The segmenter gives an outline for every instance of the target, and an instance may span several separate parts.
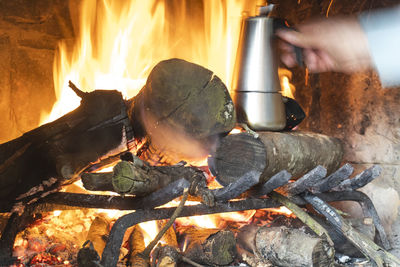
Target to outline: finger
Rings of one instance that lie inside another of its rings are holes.
[[[304,48],[306,48],[310,47],[306,37],[301,33],[293,30],[278,30],[276,34],[279,37],[290,44]]]
[[[294,53],[293,54],[289,53],[284,53],[286,54],[282,54],[281,59],[281,60],[286,66],[290,68],[296,66],[296,62],[297,64]]]
[[[320,70],[318,62],[318,58],[315,52],[311,49],[304,49],[304,53],[303,51],[304,57],[304,62],[311,73],[312,72],[320,72]]]
[[[294,50],[293,45],[290,44],[286,42],[281,42],[279,43],[279,47],[282,51],[283,52],[290,53],[294,53]]]
[[[317,55],[318,55],[321,66],[324,70],[325,71],[332,71],[337,70],[337,65],[332,57],[327,53],[323,51],[317,51]]]

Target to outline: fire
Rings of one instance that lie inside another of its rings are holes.
[[[100,0],[86,0],[81,2],[76,42],[72,47],[66,42],[61,41],[54,65],[54,83],[58,101],[55,105],[50,115],[42,118],[42,124],[51,121],[76,108],[79,104],[80,99],[68,88],[68,80],[73,81],[82,91],[90,91],[96,89],[118,89],[127,98],[134,97],[143,86],[152,67],[160,61],[168,58],[177,57],[202,65],[212,70],[229,86],[235,58],[236,50],[240,29],[241,15],[244,10],[253,11],[259,1],[219,1],[207,0],[203,2],[203,6],[196,6],[188,1],[122,1]]]
[[[290,98],[294,99],[294,95],[295,89],[294,85],[290,83],[291,77],[292,79],[292,74],[289,70],[282,68],[280,68],[279,71],[279,75],[282,91],[282,95]]]
[[[90,91],[96,89],[116,89],[122,92],[125,98],[130,98],[136,95],[143,86],[152,67],[162,60],[177,57],[199,64],[211,70],[222,79],[229,89],[239,35],[242,11],[247,11],[250,16],[257,5],[266,2],[257,0],[245,1],[236,0],[224,1],[204,0],[202,6],[193,6],[190,1],[168,0],[128,1],[96,0],[79,1],[79,18],[75,43],[61,42],[54,62],[54,84],[58,101],[54,106],[52,112],[42,118],[42,124],[52,121],[78,107],[80,100],[68,86],[68,80],[73,81],[82,91]],[[64,252],[63,243],[73,244],[72,253],[76,255],[79,248],[84,242],[91,223],[98,213],[106,213],[108,218],[118,218],[127,212],[98,210],[96,211],[55,211],[42,219],[42,224],[34,226],[18,236],[14,245],[14,255],[26,259],[34,257],[36,263],[49,263],[69,265],[71,258],[61,258]],[[199,227],[216,228],[230,221],[248,223],[256,211],[246,211],[246,212],[184,218],[177,220],[181,224],[199,225]],[[155,221],[139,225],[147,233],[146,244],[152,240],[159,230]],[[53,250],[43,248],[42,242],[56,242],[60,246]],[[286,72],[282,78],[283,88],[290,87],[289,83],[290,73]]]
[[[139,224],[140,228],[143,230],[144,238],[144,242],[146,246],[155,238],[159,231],[160,230],[157,224],[157,221],[149,221],[147,222],[146,222]]]

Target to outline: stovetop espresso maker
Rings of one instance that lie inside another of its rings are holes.
[[[245,123],[254,130],[263,130],[278,131],[284,129],[286,124],[286,117],[285,108],[281,93],[281,88],[278,73],[279,58],[277,44],[278,38],[275,33],[277,29],[284,27],[283,20],[270,17],[273,5],[268,5],[259,8],[259,15],[252,17],[248,17],[243,20],[236,59],[232,85],[233,93],[232,97],[235,104],[238,118],[238,122]]]

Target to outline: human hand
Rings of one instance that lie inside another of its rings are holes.
[[[347,73],[364,70],[372,66],[372,61],[369,51],[367,38],[360,25],[356,17],[336,17],[338,18],[320,19],[311,21],[301,25],[297,26],[297,31],[289,30],[278,30],[277,35],[287,43],[281,42],[281,48],[283,52],[281,59],[288,67],[292,67],[296,65],[296,60],[293,45],[303,48],[303,59],[305,64],[311,72],[318,72],[335,71]]]

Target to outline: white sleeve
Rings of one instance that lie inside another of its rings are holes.
[[[370,51],[373,62],[383,85],[387,87],[400,85],[400,6],[394,8],[362,13],[359,17],[359,21],[367,36]]]

